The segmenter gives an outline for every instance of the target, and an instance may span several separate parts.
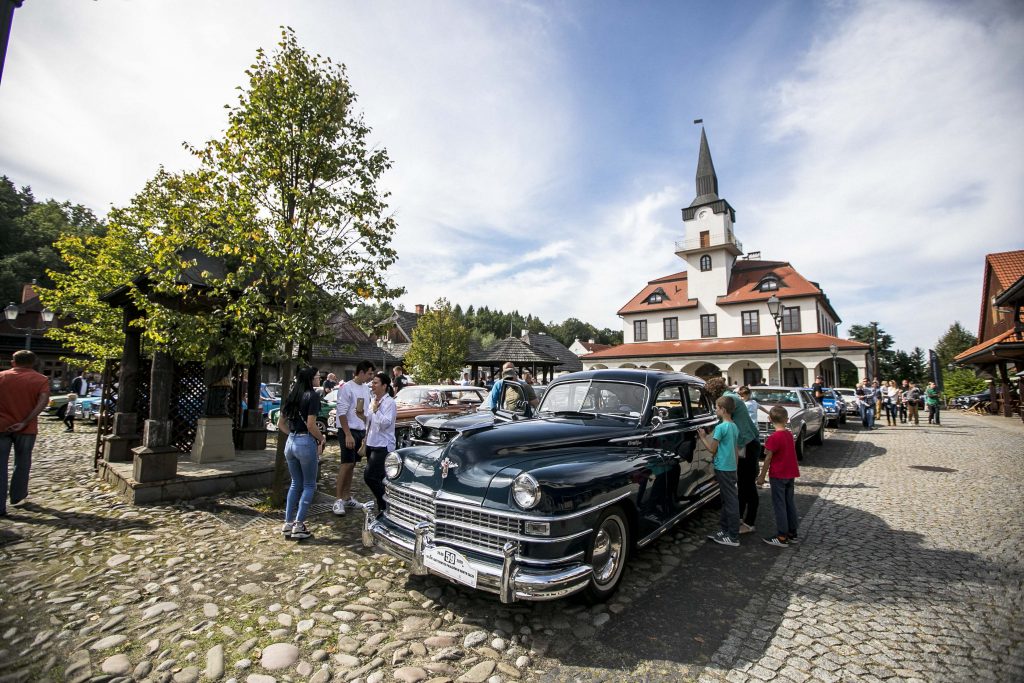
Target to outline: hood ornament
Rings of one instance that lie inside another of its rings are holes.
[[[449,469],[457,469],[459,464],[451,460],[446,456],[441,460],[440,464],[441,478],[444,479],[448,476]]]

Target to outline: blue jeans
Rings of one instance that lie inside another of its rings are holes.
[[[772,504],[777,527],[777,535],[782,536],[797,535],[798,526],[798,517],[795,502],[795,479],[769,479],[771,491]]]
[[[288,435],[285,447],[285,456],[291,479],[286,501],[285,522],[304,522],[314,496],[318,469],[318,449],[316,440],[309,433],[293,434]]]
[[[2,433],[0,437],[0,514],[6,514],[6,505],[8,493],[8,473],[10,452],[13,446],[14,456],[14,468],[11,476],[9,488],[11,503],[17,503],[27,497],[32,452],[36,438],[36,434],[22,434]]]
[[[715,475],[719,486],[722,503],[720,517],[720,529],[735,541],[739,539],[739,506],[737,482],[737,471],[724,471],[715,469]]]
[[[861,406],[862,422],[863,426],[869,429],[874,428],[875,414],[875,408],[873,404],[869,405],[863,403]]]

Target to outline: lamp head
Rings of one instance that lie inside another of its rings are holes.
[[[41,312],[41,318],[44,323],[48,324],[52,322],[54,318],[54,313],[50,309],[44,308]]]
[[[838,352],[838,346],[834,343],[830,345],[829,349],[832,356],[836,356]]]
[[[780,307],[780,301],[778,297],[774,294],[772,294],[767,301],[767,306],[769,311],[773,318],[778,316]]]
[[[19,314],[19,310],[17,306],[12,302],[4,309],[4,314],[7,321],[12,322],[16,320]]]

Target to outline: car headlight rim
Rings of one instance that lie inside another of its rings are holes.
[[[541,499],[541,491],[539,483],[531,474],[524,472],[515,477],[512,487],[513,499],[517,506],[524,510],[530,510],[538,505]]]
[[[395,479],[400,475],[403,467],[401,456],[395,451],[390,451],[385,458],[384,466],[385,474],[388,479]]]

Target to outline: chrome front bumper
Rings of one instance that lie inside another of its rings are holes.
[[[477,588],[497,594],[502,603],[512,603],[518,600],[539,601],[559,599],[584,589],[590,582],[593,572],[590,565],[578,563],[557,570],[542,570],[524,565],[518,558],[519,544],[515,541],[508,541],[503,548],[503,559],[500,565],[467,558],[468,563],[477,571]],[[390,555],[409,563],[411,573],[418,575],[434,574],[448,579],[424,566],[423,557],[424,551],[435,546],[428,521],[416,525],[413,537],[409,538],[408,531],[377,518],[373,501],[366,503],[362,540],[365,547],[379,547]]]

